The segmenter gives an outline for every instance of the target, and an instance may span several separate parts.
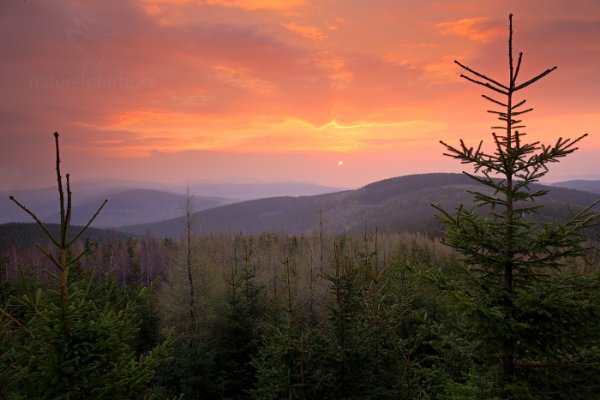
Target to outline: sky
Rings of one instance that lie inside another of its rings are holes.
[[[573,137],[589,133],[577,152],[550,168],[546,182],[570,179],[600,179],[600,0],[459,1],[413,0],[135,0],[106,1],[44,0],[0,0],[0,191],[52,185],[55,178],[53,132],[60,132],[62,167],[74,181],[101,178],[178,183],[204,181],[250,182],[299,181],[353,188],[381,179],[416,173],[469,171],[468,167],[445,156],[440,140],[456,145],[461,138],[468,144],[490,143],[494,116],[486,112],[490,104],[480,97],[487,89],[462,80],[455,59],[502,82],[508,79],[508,14],[514,13],[514,52],[524,52],[521,79],[527,79],[556,65],[559,69],[522,92],[534,111],[526,116],[528,140],[551,144],[561,137]]]

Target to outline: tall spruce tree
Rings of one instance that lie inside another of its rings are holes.
[[[461,77],[488,90],[489,94],[481,95],[495,107],[487,111],[497,116],[501,123],[492,127],[493,151],[484,150],[483,140],[474,148],[461,141],[457,147],[441,141],[446,150],[445,155],[472,166],[474,173],[464,172],[483,186],[481,190],[472,192],[474,204],[470,209],[460,205],[454,214],[434,205],[441,214],[437,217],[448,226],[446,242],[462,254],[465,266],[465,280],[452,286],[452,292],[466,318],[466,325],[472,338],[478,342],[475,358],[480,369],[473,374],[487,379],[487,393],[480,384],[479,398],[535,398],[542,393],[532,386],[527,371],[537,365],[553,365],[558,375],[561,368],[574,363],[565,361],[581,344],[575,329],[597,324],[597,313],[591,318],[577,319],[575,315],[561,314],[567,321],[560,321],[549,313],[543,297],[531,294],[545,292],[544,287],[553,286],[563,265],[586,253],[586,239],[582,231],[599,221],[592,207],[573,213],[562,222],[540,222],[537,216],[541,205],[536,201],[549,191],[534,184],[548,172],[548,165],[574,152],[577,145],[587,134],[573,140],[560,138],[552,145],[545,145],[537,141],[526,142],[522,116],[533,109],[525,106],[526,100],[517,97],[524,90],[556,69],[552,67],[529,79],[519,81],[523,54],[513,57],[512,13],[509,17],[508,59],[508,82],[503,83],[455,61],[464,71]],[[567,307],[577,314],[577,307],[567,300],[570,288],[556,294],[563,297],[557,301],[557,307]]]

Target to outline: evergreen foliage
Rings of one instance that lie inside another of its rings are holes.
[[[252,252],[252,239],[239,235],[232,239],[233,253],[224,265],[229,269],[222,272],[225,285],[219,297],[213,300],[211,305],[214,309],[209,316],[196,313],[192,316],[189,311],[189,302],[179,304],[179,316],[186,320],[179,324],[178,337],[175,346],[175,358],[159,372],[158,382],[171,392],[183,395],[187,399],[249,399],[256,380],[256,370],[252,361],[259,349],[267,326],[270,322],[270,312],[264,297],[264,287],[257,280]],[[190,293],[187,261],[184,273],[177,276],[186,282],[180,287],[187,297]],[[187,237],[181,241],[183,249],[187,249]],[[202,324],[198,324],[193,321],[202,320]]]
[[[446,150],[445,155],[472,166],[475,174],[465,173],[489,189],[472,192],[475,207],[471,209],[460,206],[453,215],[438,206],[441,221],[448,225],[446,242],[462,254],[465,264],[462,279],[450,288],[457,305],[465,317],[464,334],[477,343],[473,357],[473,375],[480,378],[473,385],[478,398],[576,398],[599,383],[597,378],[578,388],[562,384],[597,356],[598,326],[596,276],[561,275],[561,271],[575,259],[585,255],[587,246],[583,230],[597,224],[599,215],[593,212],[593,205],[570,215],[563,223],[537,222],[536,218],[540,205],[535,201],[547,194],[548,190],[534,190],[532,185],[547,173],[549,165],[574,152],[583,135],[574,140],[559,138],[553,146],[526,141],[521,116],[533,110],[524,106],[526,101],[516,97],[520,92],[556,69],[550,68],[530,79],[518,83],[523,53],[513,60],[512,14],[509,18],[509,81],[504,84],[455,61],[466,73],[463,78],[491,90],[499,99],[482,95],[497,108],[488,111],[498,116],[503,125],[492,127],[493,152],[484,151],[482,142],[471,148],[461,140],[458,148],[442,142]]]
[[[226,295],[227,303],[216,323],[220,334],[216,337],[214,355],[215,369],[214,382],[218,391],[215,398],[228,399],[246,399],[250,398],[249,392],[255,384],[255,369],[251,361],[258,351],[264,331],[264,325],[267,319],[267,308],[261,295],[262,287],[257,281],[247,241],[245,237],[238,237],[235,242],[236,250],[239,243],[243,250],[243,259],[241,263],[236,256],[232,266],[227,282],[229,286]]]
[[[302,322],[301,311],[295,308],[287,324],[279,324],[268,337],[254,362],[257,367],[257,385],[253,392],[254,399],[426,399],[441,389],[443,374],[434,368],[440,354],[431,344],[436,340],[434,325],[442,324],[445,314],[430,284],[418,276],[429,267],[429,254],[417,250],[411,255],[402,251],[379,270],[376,252],[360,251],[354,254],[346,249],[345,239],[335,249],[335,268],[323,278],[331,290],[324,322],[315,326]]]
[[[9,350],[4,353],[2,369],[3,381],[2,390],[8,398],[47,399],[125,399],[142,398],[149,394],[148,385],[161,358],[165,356],[164,346],[152,347],[150,351],[141,355],[135,352],[139,329],[135,323],[136,318],[135,304],[129,301],[119,308],[109,302],[99,302],[97,298],[104,298],[103,293],[91,282],[80,281],[70,286],[70,300],[65,313],[61,308],[59,291],[38,288],[35,293],[14,299],[13,307],[18,308],[19,317],[3,330]],[[64,323],[69,327],[64,331]]]
[[[59,235],[53,235],[34,213],[11,197],[16,204],[33,218],[48,238],[57,248],[57,253],[38,246],[59,273],[47,272],[56,281],[50,288],[33,282],[24,282],[24,293],[19,296],[11,296],[0,310],[2,317],[0,321],[0,397],[11,399],[122,399],[147,398],[150,394],[149,387],[155,368],[167,354],[167,343],[138,349],[144,353],[136,353],[135,339],[140,339],[137,320],[140,315],[138,305],[143,303],[144,291],[139,292],[138,301],[110,301],[113,292],[111,286],[97,286],[92,278],[86,279],[79,266],[79,260],[86,254],[86,250],[77,255],[72,254],[71,247],[98,215],[106,201],[78,233],[70,238],[69,233],[71,213],[71,193],[68,173],[65,188],[60,170],[58,133],[55,133],[56,151],[56,167],[61,221]]]

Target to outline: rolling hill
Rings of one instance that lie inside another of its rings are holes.
[[[125,181],[98,180],[78,183],[73,186],[73,224],[85,224],[105,198],[110,200],[95,222],[95,227],[110,227],[126,225],[151,223],[180,216],[183,201],[184,185],[162,185],[145,182],[138,183]],[[195,209],[199,211],[232,203],[236,201],[286,195],[290,196],[307,195],[314,195],[339,191],[338,188],[299,182],[276,182],[272,183],[198,183],[190,184],[190,192],[194,195]],[[58,204],[56,187],[36,189],[22,190],[11,192],[0,192],[0,223],[23,222],[31,222],[30,216],[20,210],[8,199],[9,195],[13,195],[46,222],[58,223]]]
[[[565,181],[553,183],[552,186],[572,189],[589,192],[593,193],[600,194],[600,180],[568,180],[570,181]]]
[[[326,232],[335,233],[377,228],[381,230],[402,230],[429,233],[439,233],[443,227],[434,217],[435,211],[430,204],[438,204],[451,211],[459,204],[473,204],[467,190],[481,190],[482,186],[463,174],[432,173],[391,178],[367,185],[359,189],[314,196],[290,197],[276,197],[246,201],[209,209],[198,213],[196,230],[200,232],[236,232],[255,233],[268,232],[307,233],[318,229],[321,215]],[[578,208],[586,206],[600,198],[597,194],[563,188],[548,188],[552,190],[544,200],[543,218],[554,218],[565,214],[569,207]],[[148,231],[156,235],[176,237],[181,234],[184,225],[181,217],[156,223],[121,227],[116,229],[131,233],[140,234]]]
[[[109,228],[126,224],[133,224],[148,223],[177,217],[181,215],[181,207],[184,195],[149,189],[133,189],[111,194],[108,202],[94,222],[94,227],[105,227]],[[73,224],[84,225],[97,209],[104,199],[100,196],[89,200],[79,206],[74,206],[72,217]],[[212,197],[194,197],[194,208],[199,211],[232,203],[234,200]],[[54,213],[43,219],[56,224],[59,220],[59,213]]]
[[[190,183],[190,188],[191,192],[199,195],[242,200],[250,200],[270,197],[291,196],[309,196],[337,192],[346,190],[341,188],[321,185],[305,182],[239,182],[237,183]]]

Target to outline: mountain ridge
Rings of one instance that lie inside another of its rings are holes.
[[[147,182],[137,187],[126,181],[109,181],[102,180],[73,184],[73,224],[84,224],[106,197],[109,201],[95,223],[99,227],[108,227],[155,222],[175,217],[181,214],[181,206],[184,200],[185,186],[179,192],[173,185],[172,190],[164,190],[164,185],[159,188],[147,187],[152,184]],[[276,182],[272,183],[225,183],[191,184],[189,190],[195,201],[194,206],[198,211],[243,200],[286,194],[296,195],[301,194],[313,194],[336,191],[341,189],[316,184],[297,182]],[[0,223],[21,222],[30,222],[30,217],[15,206],[8,198],[10,194],[32,210],[45,222],[58,222],[58,204],[56,187],[35,188],[11,192],[0,192]]]
[[[556,187],[560,187],[577,190],[600,194],[600,180],[588,180],[579,179],[575,180],[570,180],[552,183],[551,186]]]
[[[295,196],[279,196],[235,202],[228,199],[208,197],[195,197],[202,202],[196,205],[197,214],[195,231],[205,233],[260,233],[267,232],[304,234],[318,231],[322,222],[324,231],[328,233],[340,233],[370,229],[411,231],[438,235],[444,228],[434,217],[435,211],[430,204],[438,204],[451,212],[458,204],[472,205],[472,199],[468,191],[482,190],[482,185],[464,174],[448,173],[429,173],[408,175],[389,178],[367,184],[360,188],[315,195]],[[179,237],[183,232],[183,215],[179,206],[183,201],[183,195],[147,189],[133,189],[109,194],[109,202],[92,226],[96,228],[108,228],[128,234],[140,235],[149,232],[158,236]],[[547,218],[556,218],[566,213],[571,206],[576,209],[584,207],[600,198],[600,194],[556,186],[536,185],[531,190],[548,189],[551,193],[540,203],[545,206],[542,217]],[[104,196],[97,196],[74,208],[72,224],[83,225],[96,209]],[[129,202],[131,196],[136,199],[135,208]],[[49,219],[56,222],[59,216],[55,213]],[[54,200],[47,203],[55,210],[56,205]],[[14,212],[21,212],[15,205],[11,204]],[[23,213],[26,222],[30,222],[29,216]],[[144,223],[127,223],[136,220]],[[170,218],[158,218],[168,214]],[[27,199],[22,202],[29,206]]]
[[[326,231],[336,233],[365,229],[406,230],[427,233],[440,233],[443,227],[434,217],[435,211],[430,204],[437,204],[450,211],[460,204],[473,204],[468,190],[485,190],[482,184],[463,174],[443,173],[430,173],[401,176],[374,182],[357,189],[313,196],[289,197],[276,197],[246,201],[209,209],[197,213],[198,232],[259,233],[269,231],[291,233],[306,233],[317,230],[321,217]],[[549,189],[550,193],[540,204],[544,205],[544,218],[555,218],[567,212],[569,207],[582,208],[599,199],[600,195],[558,187],[535,185],[534,189]],[[177,218],[151,224],[117,227],[124,232],[140,234],[147,231],[160,236],[178,237],[183,230],[183,218]]]

